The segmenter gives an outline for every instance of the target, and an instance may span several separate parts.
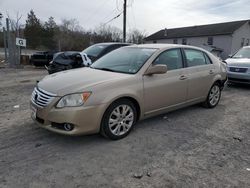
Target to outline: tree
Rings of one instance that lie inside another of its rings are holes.
[[[122,41],[122,32],[119,28],[110,26],[109,25],[101,24],[100,26],[96,28],[94,34],[97,40],[97,41],[94,42],[118,42]]]
[[[24,24],[21,23],[22,14],[21,16],[18,11],[17,13],[16,11],[16,18],[11,18],[9,14],[7,12],[7,16],[9,20],[10,26],[10,30],[14,38],[17,37],[22,37],[23,32]]]
[[[41,46],[42,42],[42,36],[41,38],[42,32],[42,27],[40,21],[36,16],[33,10],[32,10],[28,13],[27,17],[26,24],[24,32],[25,36],[27,40],[27,45],[32,48],[37,48],[35,47]]]
[[[49,17],[48,19],[49,20],[45,22],[43,26],[43,32],[42,36],[43,40],[42,41],[42,45],[46,47],[51,50],[54,50],[57,46],[57,42],[55,36],[55,35],[59,28],[58,27],[53,17]]]
[[[144,39],[146,36],[145,32],[142,32],[136,29],[135,29],[131,31],[130,31],[128,35],[128,42],[135,44],[142,44],[144,41]]]
[[[0,11],[0,29],[2,25],[2,21],[3,15]]]

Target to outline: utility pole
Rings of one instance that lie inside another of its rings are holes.
[[[127,4],[127,0],[124,0],[123,15],[123,42],[126,42],[126,12]]]
[[[3,36],[4,40],[4,44],[5,58],[5,63],[8,63],[8,58],[7,47],[8,49],[7,42],[7,36],[6,31],[4,26],[3,28],[3,32],[4,38]]]
[[[9,21],[9,20],[10,19],[6,18],[6,26],[7,34],[6,32],[7,36],[7,40],[8,52],[8,63],[10,67],[12,67],[14,62],[13,61],[13,50],[12,45],[13,47],[10,34]]]

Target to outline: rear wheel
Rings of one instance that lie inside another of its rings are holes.
[[[109,138],[113,140],[117,140],[123,138],[127,136],[131,130],[137,119],[137,114],[136,109],[133,103],[129,100],[125,99],[121,99],[111,104],[106,111],[103,117],[102,121],[101,130],[101,134],[104,136]]]
[[[215,83],[211,88],[208,94],[206,101],[204,101],[203,106],[207,107],[208,108],[214,108],[219,103],[221,95],[221,88],[219,84],[217,83]]]

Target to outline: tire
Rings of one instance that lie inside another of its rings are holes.
[[[203,106],[207,108],[214,108],[219,103],[221,95],[221,87],[219,83],[214,83],[212,87],[210,89],[208,95],[206,99],[207,100],[203,102]]]
[[[137,112],[135,106],[130,100],[126,99],[120,99],[120,100],[113,102],[107,109],[103,116],[101,126],[101,133],[103,136],[108,138],[112,140],[116,140],[121,139],[125,137],[129,134],[137,120]]]

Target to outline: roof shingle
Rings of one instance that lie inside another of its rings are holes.
[[[145,38],[145,40],[156,40],[163,39],[180,38],[191,37],[208,36],[223,35],[227,35],[231,34],[240,27],[247,22],[249,22],[249,20],[240,20],[242,21],[237,21],[222,23],[195,26],[179,28],[168,29],[166,30],[167,34],[166,36],[165,33],[165,29],[163,29]]]

